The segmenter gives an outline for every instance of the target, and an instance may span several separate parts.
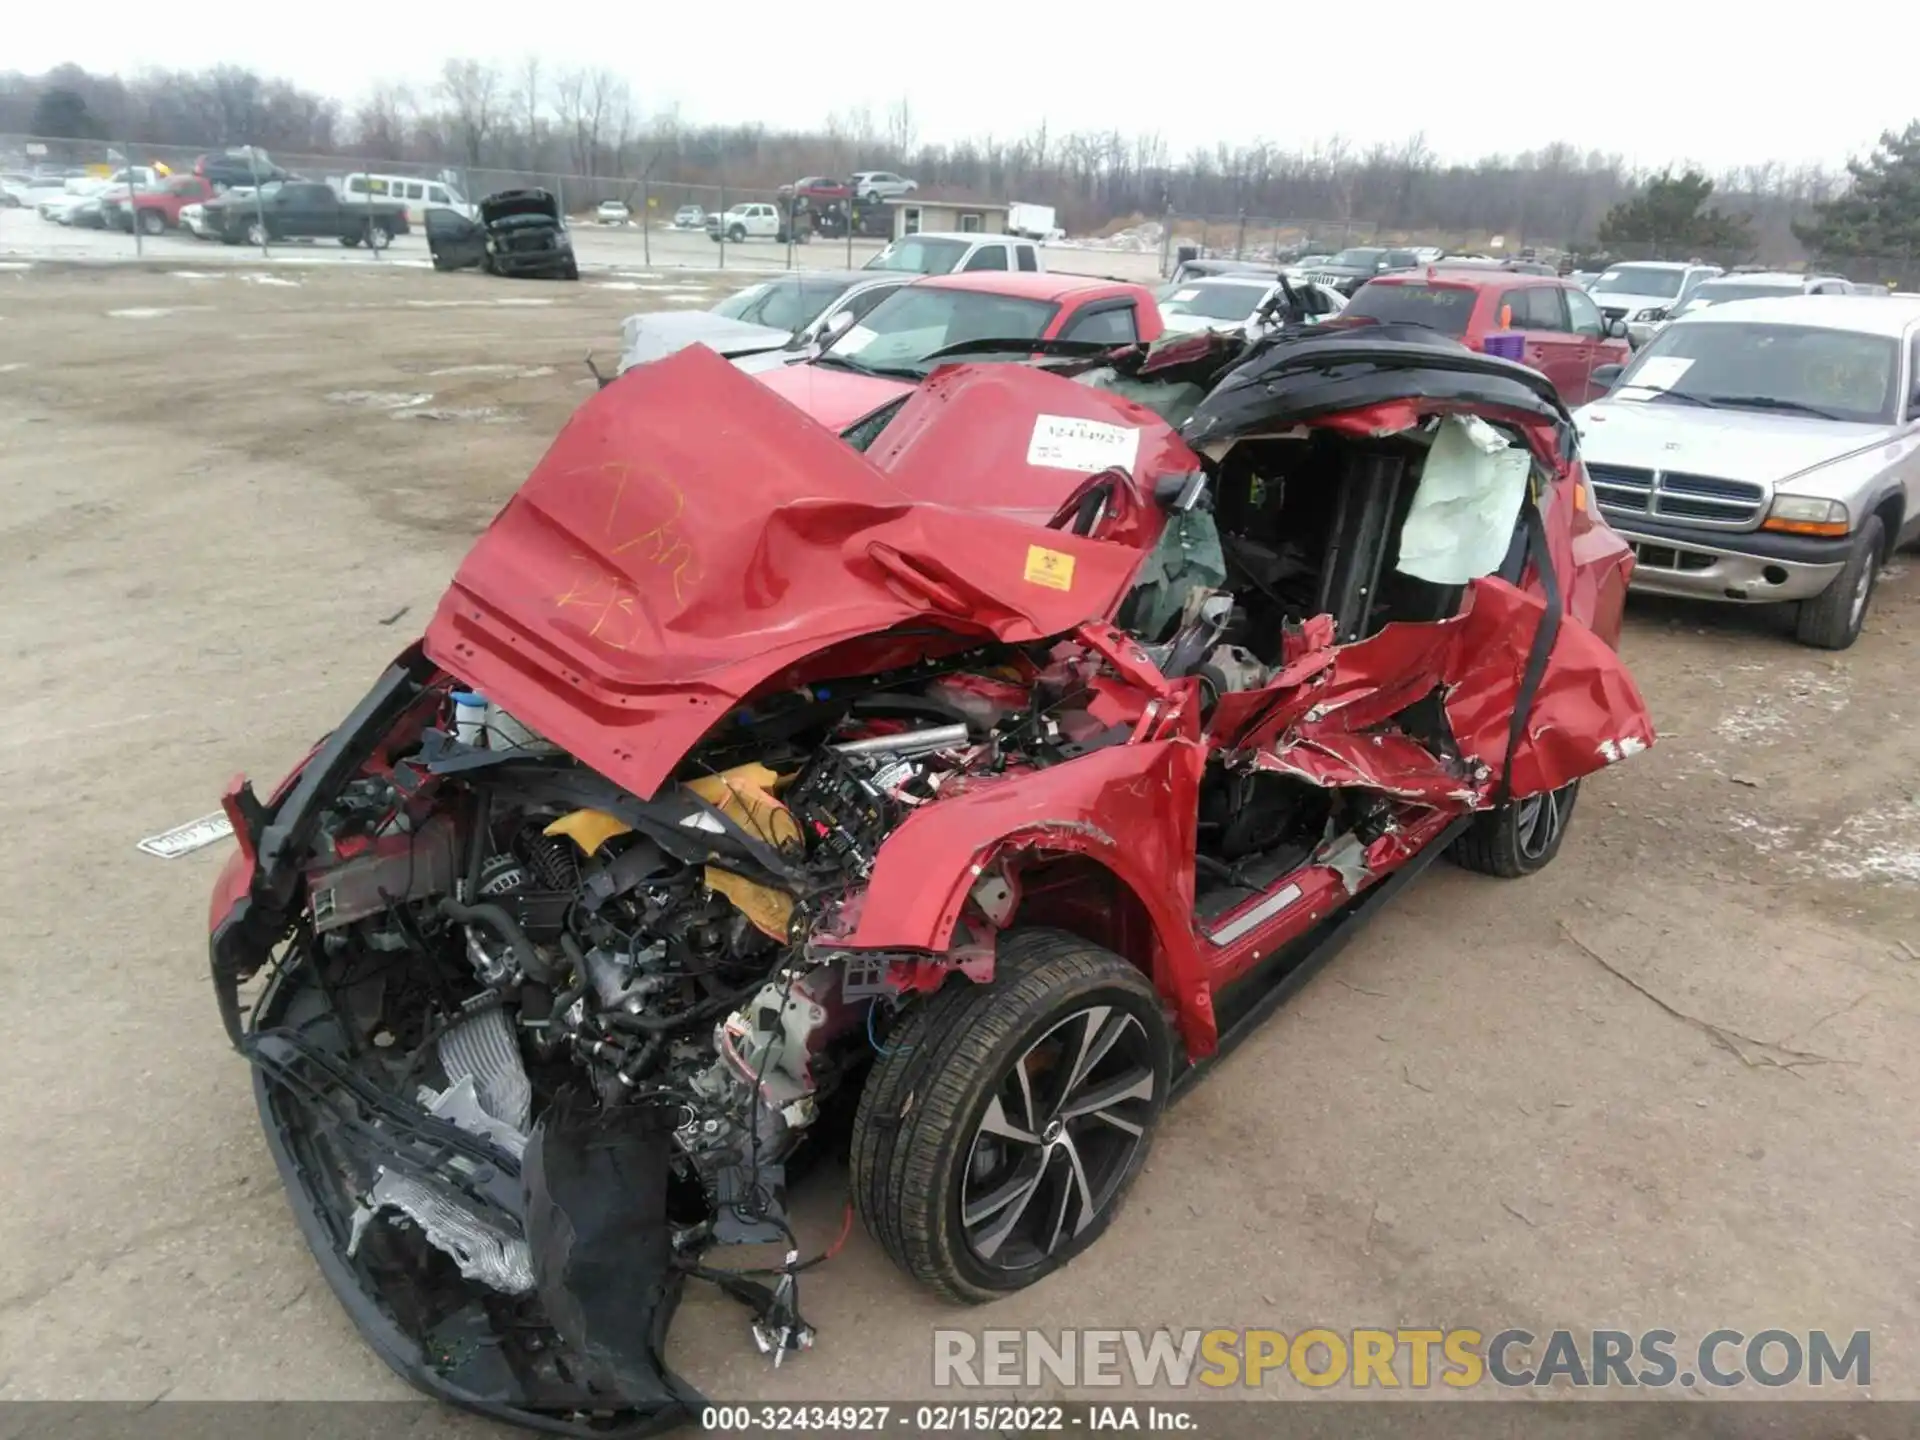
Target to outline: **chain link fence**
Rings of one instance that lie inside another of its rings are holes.
[[[553,194],[576,232],[594,236],[596,249],[608,263],[756,269],[856,268],[892,235],[892,211],[846,199],[799,197],[770,188],[655,180],[644,174],[585,175],[566,171],[383,160],[345,154],[319,155],[158,145],[124,140],[66,140],[0,135],[0,170],[11,176],[6,193],[10,206],[43,210],[53,222],[90,230],[124,231],[137,255],[154,239],[195,235],[188,207],[211,189],[259,192],[253,181],[324,181],[347,206],[366,205],[371,213],[404,206],[402,253],[416,260],[424,249],[425,211],[442,206],[472,217],[485,197],[505,190],[540,189]],[[235,223],[232,238],[268,253],[288,243],[274,232],[263,209],[252,224]],[[95,197],[70,194],[112,176],[115,205],[70,203]],[[199,184],[202,169],[213,186]]]
[[[1379,228],[1374,223],[1356,220],[1294,219],[1237,214],[1223,215],[1169,213],[1162,222],[1161,273],[1170,275],[1183,259],[1229,259],[1283,266],[1314,255],[1330,255],[1348,247],[1371,243]]]

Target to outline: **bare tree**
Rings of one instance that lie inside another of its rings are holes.
[[[438,92],[451,108],[449,117],[455,141],[461,148],[467,165],[478,168],[487,157],[487,147],[504,108],[502,77],[495,67],[470,59],[449,59],[444,64]]]
[[[515,74],[512,98],[513,115],[520,131],[522,162],[529,170],[539,166],[544,145],[544,129],[545,84],[542,59],[536,54],[529,54],[523,58]]]
[[[398,160],[404,155],[410,138],[411,118],[416,108],[412,94],[404,85],[392,82],[377,82],[351,116],[354,147],[367,159]]]
[[[887,142],[890,155],[894,162],[903,166],[909,163],[916,147],[917,129],[908,97],[903,95],[889,107],[887,114]]]

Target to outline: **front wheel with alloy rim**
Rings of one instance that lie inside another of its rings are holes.
[[[162,234],[166,227],[165,217],[157,210],[148,209],[140,212],[139,222],[142,232],[149,236],[157,236]]]
[[[1175,1046],[1152,982],[1127,960],[1062,931],[1012,930],[1000,938],[991,985],[955,981],[908,1013],[889,1035],[862,1092],[852,1140],[853,1197],[864,1224],[901,1268],[950,1299],[978,1304],[1032,1284],[1086,1250],[1103,1232],[1144,1161],[1169,1088]]]
[[[248,244],[257,247],[265,247],[268,242],[268,233],[265,227],[257,221],[248,225],[246,231],[246,239]]]
[[[1464,868],[1500,878],[1517,878],[1541,871],[1557,855],[1578,794],[1578,780],[1556,790],[1516,800],[1476,816],[1470,828],[1454,842],[1450,852],[1453,859]]]
[[[1800,604],[1796,626],[1796,638],[1805,645],[1834,650],[1847,649],[1859,638],[1886,548],[1886,531],[1880,516],[1868,516],[1857,533],[1847,563],[1823,593]]]
[[[365,241],[371,249],[377,250],[384,249],[390,242],[391,234],[384,225],[377,223],[370,223],[367,227],[365,233]]]

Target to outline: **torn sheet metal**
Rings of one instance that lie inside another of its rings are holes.
[[[1509,550],[1531,467],[1531,456],[1477,416],[1453,414],[1443,418],[1423,464],[1420,480],[1399,539],[1397,570],[1412,577],[1442,585],[1459,585],[1496,572]]]
[[[1435,623],[1392,624],[1363,641],[1300,655],[1266,689],[1222,696],[1211,725],[1235,749],[1254,752],[1254,763],[1330,787],[1359,786],[1437,806],[1487,808],[1505,760],[1508,738],[1528,651],[1546,602],[1491,576],[1468,583],[1459,614]],[[1611,648],[1570,615],[1564,617],[1514,757],[1511,794],[1520,797],[1554,790],[1645,748],[1655,739],[1651,721],[1633,678]],[[1448,765],[1394,723],[1409,707],[1435,692],[1462,765]]]

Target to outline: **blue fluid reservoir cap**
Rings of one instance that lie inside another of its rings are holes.
[[[466,691],[454,691],[451,696],[453,702],[456,706],[483,707],[487,704],[485,697],[478,692]]]

